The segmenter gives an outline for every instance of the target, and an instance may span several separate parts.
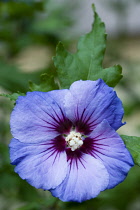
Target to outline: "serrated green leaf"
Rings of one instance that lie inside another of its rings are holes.
[[[55,83],[55,79],[53,73],[51,75],[51,71],[49,75],[49,73],[45,73],[41,75],[41,81],[40,85],[38,85],[30,81],[29,82],[29,90],[32,91],[40,91],[45,92],[50,91],[56,89],[58,89],[58,85]]]
[[[26,94],[22,93],[14,93],[12,94],[0,94],[0,96],[3,96],[8,98],[12,101],[16,101],[19,96],[24,96]]]
[[[132,155],[135,163],[136,164],[140,166],[140,137],[132,136],[121,135],[121,137],[123,140],[126,146]]]
[[[103,23],[98,15],[95,10],[95,8],[93,5],[94,17],[94,23],[91,32],[81,37],[78,43],[78,48],[76,53],[74,54],[70,53],[66,51],[62,43],[60,42],[57,47],[56,50],[56,56],[53,58],[54,64],[58,70],[57,69],[58,75],[58,77],[62,88],[68,88],[74,81],[82,79],[83,80],[96,80],[100,78],[104,80],[107,84],[113,87],[117,84],[122,77],[121,72],[122,74],[122,68],[118,65],[109,68],[103,69],[102,65],[105,51],[106,47],[106,39],[105,28],[104,23]]]

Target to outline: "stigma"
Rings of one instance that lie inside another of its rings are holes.
[[[67,143],[67,147],[70,148],[71,148],[72,151],[74,151],[79,148],[83,145],[82,135],[80,133],[73,131],[71,131],[67,137],[65,139]]]

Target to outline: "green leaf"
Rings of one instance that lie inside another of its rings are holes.
[[[106,41],[105,26],[98,15],[95,10],[95,8],[93,5],[94,17],[94,23],[91,32],[81,37],[78,43],[78,47],[77,52],[73,54],[66,51],[62,43],[60,42],[57,47],[56,50],[56,56],[53,58],[54,64],[57,69],[59,81],[62,88],[68,88],[74,81],[82,79],[83,80],[96,80],[100,78],[104,80],[107,84],[113,87],[117,84],[122,77],[121,72],[122,74],[122,70],[120,66],[118,65],[108,68],[103,69],[102,65],[104,57],[104,55],[106,47]]]
[[[12,94],[0,94],[0,96],[3,96],[8,98],[12,101],[16,101],[19,96],[24,96],[26,94],[22,93],[14,93]]]
[[[121,137],[123,140],[126,146],[132,155],[135,163],[136,164],[140,166],[140,137],[132,136],[121,135]]]
[[[52,73],[47,72],[49,73],[45,73],[41,75],[41,81],[40,85],[38,85],[30,81],[29,82],[29,90],[32,91],[40,91],[45,92],[50,91],[56,89],[58,89],[58,86],[55,82],[55,78],[52,71]]]

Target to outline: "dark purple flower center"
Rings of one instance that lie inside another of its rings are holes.
[[[91,132],[89,124],[79,119],[74,123],[73,123],[63,115],[63,119],[58,119],[60,120],[56,127],[56,130],[61,134],[55,138],[52,142],[53,146],[55,149],[55,151],[62,152],[62,151],[66,151],[68,161],[70,159],[72,160],[77,159],[77,160],[81,157],[83,153],[89,154],[93,156],[94,156],[93,151],[94,147],[93,142],[93,140],[85,136]]]
[[[59,124],[56,128],[57,131],[62,134],[68,134],[70,131],[72,127],[73,126],[71,121],[67,119],[62,119],[64,120],[60,120]]]
[[[81,120],[77,120],[75,124],[76,130],[81,133],[83,133],[85,135],[89,134],[91,131],[90,126],[86,123],[85,123]]]

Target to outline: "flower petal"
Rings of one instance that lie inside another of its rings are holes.
[[[11,119],[10,123],[11,127],[11,131],[14,138],[18,139],[22,142],[29,143],[33,142],[33,143],[46,141],[46,140],[54,138],[61,133],[67,132],[71,129],[71,125],[68,119],[66,119],[64,111],[64,109],[60,108],[64,106],[62,101],[64,97],[68,90],[55,90],[57,91],[52,91],[48,93],[40,92],[28,92],[26,96],[20,96],[17,101],[17,103],[11,115]]]
[[[96,159],[89,155],[85,154],[84,153],[80,159],[76,159],[70,160],[68,161],[69,167],[67,176],[63,182],[57,187],[55,189],[51,190],[52,195],[56,197],[57,197],[63,201],[71,201],[80,202],[96,197],[100,192],[101,191],[105,190],[108,185],[109,178],[108,173],[101,161]]]
[[[82,151],[93,156],[94,157],[102,161],[106,168],[109,174],[109,183],[108,188],[112,188],[114,187],[125,179],[130,169],[134,164],[131,156],[129,152],[126,148],[121,138],[109,124],[105,119],[101,124],[99,124],[89,136],[89,138],[85,139],[84,145],[82,149]]]
[[[121,101],[120,100],[117,96],[115,90],[114,92],[112,88],[105,84],[103,80],[100,79],[96,81],[77,81],[72,84],[70,88],[70,92],[67,93],[65,99],[66,116],[76,125],[78,131],[80,132],[84,131],[85,134],[87,134],[93,130],[96,126],[96,125],[100,123],[105,119],[107,120],[112,127],[116,130],[121,126],[123,125],[122,120],[122,119],[124,112]]]
[[[10,145],[9,144],[10,150],[10,154],[11,164],[16,165],[15,170],[16,174],[17,172],[21,178],[26,180],[28,183],[37,188],[41,188],[45,190],[48,190],[57,187],[63,181],[66,176],[67,172],[67,161],[66,154],[64,150],[58,150],[55,144],[55,141],[48,144],[26,144],[19,141],[15,139],[12,139]]]

